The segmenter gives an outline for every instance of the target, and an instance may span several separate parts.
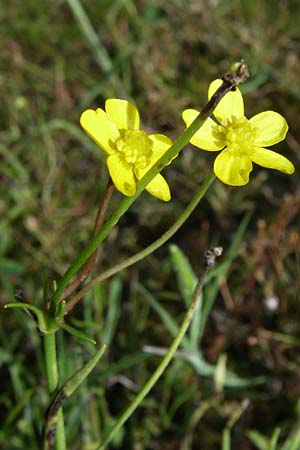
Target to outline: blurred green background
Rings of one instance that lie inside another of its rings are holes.
[[[300,450],[300,314],[300,242],[299,225],[300,203],[299,167],[300,153],[300,5],[298,1],[140,0],[53,0],[49,2],[9,0],[0,6],[1,67],[0,76],[1,113],[0,124],[0,300],[2,305],[15,299],[40,305],[43,281],[48,272],[59,277],[89,240],[97,208],[107,181],[107,173],[97,148],[80,129],[79,118],[84,108],[102,106],[106,98],[117,97],[132,100],[139,109],[145,131],[164,133],[175,139],[183,130],[182,111],[186,107],[201,108],[206,103],[208,83],[226,72],[231,63],[244,58],[250,66],[251,78],[242,88],[247,117],[270,108],[284,115],[291,127],[286,140],[272,149],[285,154],[296,166],[293,177],[255,167],[249,184],[241,188],[230,188],[217,181],[189,220],[165,247],[122,274],[96,287],[72,313],[70,322],[109,347],[104,358],[88,380],[65,405],[68,449],[92,450],[157,366],[183,316],[196,273],[200,272],[202,253],[212,245],[223,245],[223,259],[205,287],[202,319],[200,312],[189,336],[169,369],[117,437],[111,448],[142,450],[235,449]],[[2,309],[0,336],[1,421],[0,446],[3,450],[41,449],[40,432],[48,399],[40,336],[32,319],[23,312]],[[212,166],[214,155],[189,146],[164,172],[172,190],[172,201],[166,204],[144,193],[115,228],[101,249],[97,273],[130,256],[149,244],[174,222]],[[92,354],[93,347],[59,332],[60,371],[62,382]],[[123,197],[117,192],[112,199],[111,212]]]

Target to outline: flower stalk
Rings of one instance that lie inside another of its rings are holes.
[[[151,244],[131,257],[120,263],[101,273],[88,283],[68,301],[66,308],[67,313],[69,313],[82,297],[94,287],[98,283],[103,281],[108,278],[125,269],[145,258],[155,251],[168,241],[186,221],[192,213],[206,193],[215,179],[215,175],[211,172],[205,179],[196,192],[187,206],[168,230],[161,236]]]
[[[176,336],[173,341],[168,351],[155,371],[135,398],[119,418],[114,426],[102,443],[95,450],[104,450],[111,441],[122,426],[133,413],[153,387],[168,366],[179,346],[188,329],[199,301],[201,293],[208,270],[215,264],[216,258],[222,254],[222,248],[217,248],[208,251],[205,255],[204,268],[203,272],[198,281],[193,293],[191,302],[181,325]]]
[[[84,282],[91,272],[96,262],[97,258],[97,250],[95,250],[86,263],[84,267],[80,273],[69,285],[64,291],[61,298],[62,300],[69,296],[73,292]],[[96,218],[93,233],[93,237],[100,231],[105,219],[105,215],[109,205],[114,190],[114,186],[110,178],[109,178],[102,200],[99,206]]]

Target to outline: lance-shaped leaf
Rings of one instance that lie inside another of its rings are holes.
[[[90,343],[95,344],[96,344],[96,342],[95,340],[84,333],[69,325],[65,323],[63,324],[61,324],[61,328],[65,330],[67,332],[78,338]]]
[[[61,406],[64,399],[70,397],[83,381],[87,378],[90,373],[94,368],[102,356],[106,348],[106,345],[103,345],[82,368],[75,372],[57,392],[48,409],[46,415],[45,423],[44,440],[44,450],[54,450],[55,440],[55,436],[58,412]]]

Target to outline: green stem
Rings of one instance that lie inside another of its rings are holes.
[[[58,412],[57,417],[57,421],[55,437],[55,449],[58,450],[65,450],[67,449],[66,445],[66,441],[64,423],[64,419],[62,406],[61,406]]]
[[[114,227],[129,208],[149,183],[172,159],[176,157],[213,112],[215,108],[222,98],[230,91],[247,78],[248,74],[245,68],[245,64],[243,61],[238,68],[231,74],[227,74],[223,79],[223,83],[192,123],[179,137],[160,159],[159,159],[138,183],[135,195],[125,198],[119,205],[104,225],[100,231],[91,241],[65,273],[59,282],[53,297],[52,301],[57,305],[66,287],[77,272],[109,234],[110,230]],[[245,73],[242,77],[243,70]]]
[[[114,185],[110,177],[109,179],[106,188],[99,207],[96,218],[93,233],[94,237],[100,230],[104,222],[107,209],[108,209],[110,202],[114,189]],[[97,249],[91,256],[88,260],[86,264],[83,268],[81,272],[70,284],[64,291],[62,295],[61,300],[67,297],[79,287],[84,282],[91,272],[96,262],[97,258]]]
[[[58,385],[58,372],[56,352],[56,345],[55,332],[49,333],[44,335],[44,349],[45,355],[46,371],[48,383],[48,387],[51,397],[56,390]]]
[[[134,264],[143,259],[155,251],[171,238],[189,217],[201,200],[215,179],[215,175],[211,172],[199,187],[188,205],[169,229],[161,236],[146,248],[131,257],[100,274],[93,279],[68,301],[66,309],[68,313],[83,296],[97,284]]]
[[[115,435],[126,421],[133,413],[149,392],[160,377],[170,362],[181,342],[191,322],[200,297],[200,295],[208,269],[206,268],[200,278],[194,291],[192,300],[179,330],[168,351],[155,371],[133,401],[123,413],[102,443],[95,450],[104,450],[109,443],[113,439]]]
[[[46,371],[48,383],[48,388],[51,399],[54,395],[58,387],[58,368],[57,364],[56,343],[55,332],[44,334],[44,345],[45,359]],[[66,450],[66,444],[64,426],[63,411],[60,407],[57,418],[57,424],[55,438],[55,450]]]

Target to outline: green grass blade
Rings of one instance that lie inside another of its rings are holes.
[[[179,289],[182,297],[187,307],[189,305],[191,298],[193,292],[197,282],[197,278],[191,267],[191,266],[187,258],[179,247],[172,243],[169,247],[171,258],[172,265],[176,274],[178,282]]]
[[[108,368],[103,369],[97,378],[99,382],[103,382],[111,376],[117,373],[123,372],[132,367],[137,366],[150,357],[151,355],[143,352],[140,352],[129,355],[127,355],[120,359],[115,363],[110,365]]]
[[[93,26],[80,1],[78,0],[66,0],[75,17],[77,21],[84,36],[89,43],[99,65],[101,69],[110,70],[112,66],[112,62],[106,49],[102,44],[98,35],[95,31]]]
[[[186,305],[188,306],[191,298],[192,294],[197,282],[197,278],[187,258],[179,247],[173,244],[168,248],[170,249],[171,261],[174,269],[176,273],[180,292],[183,298]],[[196,309],[190,328],[190,336],[191,348],[196,349],[198,348],[199,334],[201,320],[202,304],[202,292],[201,297]]]
[[[222,450],[230,450],[231,446],[231,431],[233,427],[239,419],[248,406],[249,405],[249,401],[248,400],[244,400],[241,404],[231,415],[227,423],[227,425],[222,434]]]
[[[119,318],[120,314],[120,302],[122,291],[123,282],[121,277],[115,277],[112,282],[110,288],[108,296],[108,310],[102,337],[103,343],[108,345],[111,341],[115,332]]]
[[[277,443],[280,435],[281,429],[277,427],[274,431],[270,440],[269,450],[276,450],[277,446]]]
[[[160,303],[156,300],[152,294],[141,285],[139,284],[138,288],[143,295],[145,299],[156,312],[159,316],[162,321],[173,338],[178,332],[179,327],[178,327],[177,323],[173,318],[167,311],[166,309],[162,307]],[[181,346],[187,349],[190,348],[190,343],[189,339],[185,336],[182,341]]]
[[[248,432],[247,435],[251,442],[260,450],[269,450],[269,439],[262,435],[262,434],[255,430],[252,430]]]
[[[287,438],[285,442],[281,448],[281,450],[300,450],[300,427],[298,430]]]

